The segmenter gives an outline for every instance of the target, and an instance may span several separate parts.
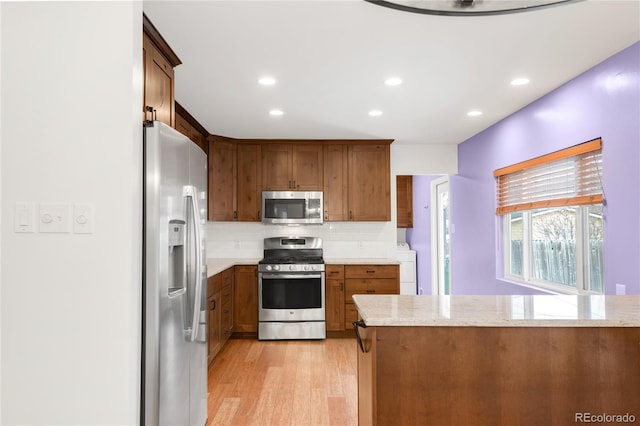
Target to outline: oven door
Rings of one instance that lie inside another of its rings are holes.
[[[259,273],[259,322],[266,322],[274,321],[278,322],[295,321],[325,321],[325,284],[324,273]]]

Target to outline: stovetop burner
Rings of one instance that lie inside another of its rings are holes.
[[[286,257],[282,258],[274,257],[266,257],[259,261],[259,264],[271,264],[275,263],[282,264],[320,264],[324,263],[323,257]]]
[[[315,237],[275,237],[264,239],[264,258],[259,261],[259,271],[324,271],[324,264],[322,242],[321,238]]]

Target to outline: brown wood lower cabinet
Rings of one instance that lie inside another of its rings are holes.
[[[341,265],[327,264],[325,272],[325,298],[326,328],[328,332],[332,331],[341,332],[352,329],[352,324],[357,318],[357,311],[352,299],[352,294],[399,294],[399,266],[391,264],[361,265]]]
[[[393,265],[345,265],[345,292],[344,296],[345,306],[345,329],[351,329],[353,321],[357,320],[358,313],[353,302],[352,296],[355,294],[399,294],[399,265],[395,264]]]
[[[208,277],[207,305],[208,313],[208,362],[210,363],[222,347],[221,332],[221,321],[222,323],[220,304],[220,280],[218,276]]]
[[[576,416],[587,413],[640,417],[640,327],[505,327],[405,326],[359,328],[365,352],[358,349],[358,399],[359,425],[566,425],[581,423]]]
[[[256,265],[243,265],[239,266],[235,266],[235,280],[234,307],[233,311],[234,317],[234,332],[245,333],[257,333],[258,325],[258,277]]]
[[[258,318],[257,313],[258,293],[257,278],[257,265],[248,266],[242,265],[229,268],[209,278],[207,284],[208,322],[209,331],[208,359],[210,363],[234,332],[243,333],[257,333]]]
[[[344,331],[345,317],[344,288],[344,265],[326,265],[325,274],[325,305],[326,327],[326,331]]]
[[[208,323],[209,331],[208,360],[210,363],[230,336],[233,330],[233,324],[234,268],[228,268],[220,273],[208,278],[207,285]]]

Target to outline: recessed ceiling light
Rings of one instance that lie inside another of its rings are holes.
[[[270,110],[269,113],[272,116],[282,116],[284,114],[282,110],[276,109],[272,109],[274,110]]]
[[[385,85],[390,86],[396,86],[402,84],[402,79],[401,79],[397,77],[391,77],[385,80]]]
[[[259,84],[270,86],[268,85],[273,85],[277,82],[276,81],[274,78],[270,77],[263,77],[258,80]]]
[[[384,113],[383,112],[379,110],[372,110],[370,111],[369,111],[368,115],[371,116],[375,117],[380,116]]]
[[[525,85],[529,83],[531,81],[527,78],[521,77],[523,78],[517,78],[513,80],[512,80],[510,84],[516,86]]]
[[[472,110],[467,113],[467,115],[471,117],[478,116],[482,115],[483,113],[481,111],[477,110]]]

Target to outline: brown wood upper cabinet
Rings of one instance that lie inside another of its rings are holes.
[[[391,221],[390,208],[390,145],[386,144],[368,145],[353,145],[349,147],[349,220],[358,221]]]
[[[237,146],[237,167],[238,175],[236,187],[236,220],[241,221],[261,221],[262,163],[261,156],[262,148],[261,144],[255,143],[239,143]]]
[[[231,221],[235,220],[237,216],[236,205],[236,189],[237,173],[236,144],[234,141],[227,138],[211,135],[209,139],[208,172],[209,177],[208,188],[208,219],[214,221]]]
[[[176,114],[175,119],[175,128],[190,139],[200,147],[204,152],[208,154],[208,143],[207,139],[208,131],[187,111],[177,102],[175,102],[175,110]]]
[[[397,214],[397,228],[413,228],[413,186],[412,184],[413,180],[411,175],[398,175],[396,178]]]
[[[324,190],[323,194],[324,208],[324,221],[348,221],[349,194],[348,181],[348,145],[336,144],[324,145]]]
[[[174,67],[181,64],[180,60],[146,16],[143,14],[143,65],[144,79],[143,120],[158,120],[174,128],[175,122]]]
[[[214,135],[210,135],[209,140],[209,220],[216,221],[261,221],[261,180],[262,176],[261,145],[257,143],[244,143],[236,140]]]
[[[263,190],[293,190],[308,191],[323,189],[323,152],[322,145],[318,143],[299,144],[283,143],[265,143],[262,148],[263,162]]]
[[[324,181],[324,220],[329,221],[390,221],[390,144],[357,143],[346,145],[326,145],[324,152],[325,158]]]
[[[285,142],[253,139],[235,139],[209,135],[209,220],[220,221],[261,221],[261,194],[263,190],[279,190],[324,191],[324,221],[391,221],[390,208],[390,140],[357,140]]]

